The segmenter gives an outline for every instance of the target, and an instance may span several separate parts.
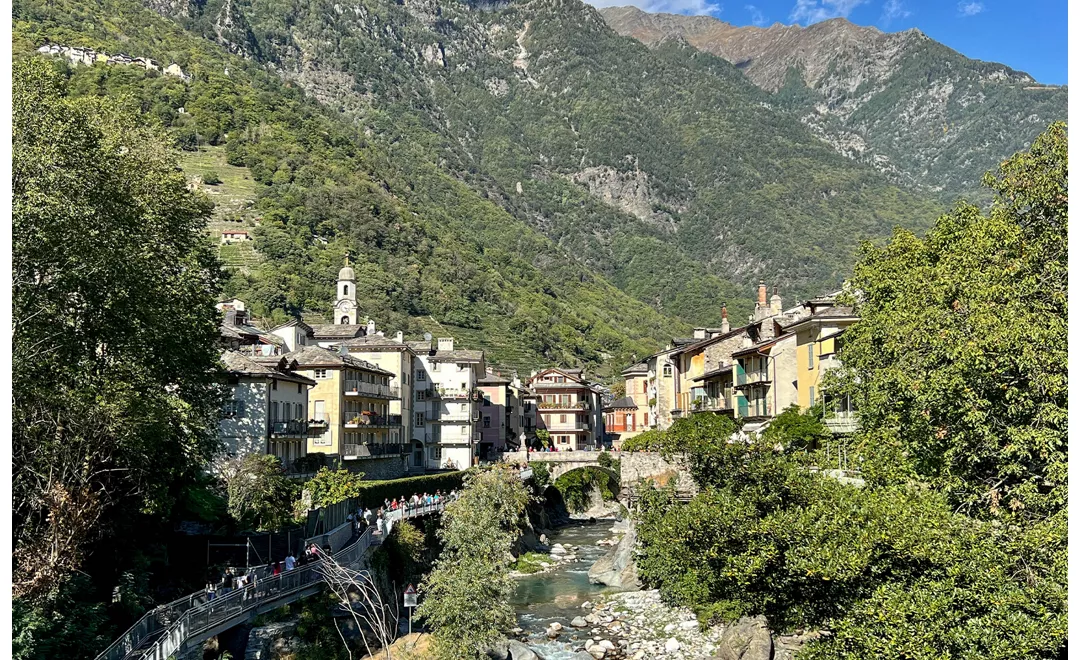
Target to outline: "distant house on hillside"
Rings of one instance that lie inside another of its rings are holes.
[[[220,244],[231,244],[243,242],[252,240],[248,232],[243,230],[233,230],[229,229],[222,232],[220,239]]]

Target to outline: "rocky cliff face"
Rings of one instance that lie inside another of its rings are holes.
[[[771,28],[737,27],[710,17],[645,13],[633,7],[610,7],[600,12],[614,30],[655,48],[672,37],[731,62],[755,84],[773,95],[771,103],[792,113],[844,156],[869,164],[897,181],[941,193],[947,200],[958,194],[977,194],[980,175],[1002,159],[1023,148],[1051,122],[1067,118],[1067,89],[1037,84],[1031,76],[1001,64],[971,60],[913,29],[892,34],[837,18],[808,26],[774,24]]]

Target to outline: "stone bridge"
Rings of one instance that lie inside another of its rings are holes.
[[[620,462],[619,478],[620,482],[620,499],[630,499],[634,489],[642,479],[650,481],[659,486],[665,486],[674,478],[678,478],[678,491],[681,496],[689,496],[695,492],[696,488],[688,471],[684,457],[678,456],[669,461],[665,460],[658,452],[631,452],[609,451],[609,455]],[[503,453],[501,461],[518,464],[544,463],[548,465],[550,475],[552,480],[571,471],[586,467],[601,467],[598,461],[600,452],[590,451],[555,452],[530,452],[519,451]]]

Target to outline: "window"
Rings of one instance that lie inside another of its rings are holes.
[[[272,404],[272,415],[271,419],[274,421],[278,421],[280,418],[279,412],[280,406],[279,402],[275,401]]]
[[[811,370],[814,366],[814,362],[815,342],[811,341],[808,345],[808,359],[807,368]]]
[[[466,403],[461,403],[460,406],[460,412],[463,413],[468,413],[468,404]]]
[[[464,363],[457,363],[457,370],[460,371],[464,371],[468,369],[468,365]]]
[[[490,428],[491,426],[491,418],[488,416],[484,416],[483,419],[483,428]]]
[[[491,401],[489,397],[485,396],[483,400],[482,406],[485,407],[490,407],[491,405]]]
[[[223,407],[223,415],[226,417],[242,417],[245,412],[245,402],[241,400],[231,400],[233,401],[226,402]]]
[[[810,406],[816,405],[816,392],[814,386],[809,386],[809,398]]]
[[[324,434],[317,435],[313,437],[313,446],[331,446],[331,440],[328,433],[322,433]]]
[[[348,316],[342,316],[340,322],[340,324],[344,325],[348,325],[350,320]]]
[[[314,375],[315,379],[319,380],[324,379],[328,379],[329,377],[327,369],[314,369]]]
[[[430,370],[436,372],[437,372],[441,369],[439,369],[440,363],[438,362],[433,362],[431,365]]]
[[[418,370],[416,373],[416,381],[421,382],[426,381],[426,372],[422,370]]]
[[[278,383],[277,379],[272,379],[272,390],[276,391],[278,388]]]
[[[559,423],[562,424],[566,424],[567,420],[567,416],[565,414],[561,414],[559,417]]]
[[[301,383],[297,383],[297,393],[303,393],[302,385]]]
[[[643,413],[643,425],[644,427],[648,427],[649,423],[649,414],[647,411]]]
[[[314,403],[314,419],[320,421],[325,422],[327,421],[325,409],[325,401],[321,400],[316,400]]]
[[[425,416],[423,412],[418,412],[414,414],[414,424],[417,426],[423,426],[425,423]]]
[[[668,378],[672,377],[672,364],[665,364],[663,367],[663,377]]]
[[[469,427],[464,425],[460,427],[460,435],[464,437],[468,437]]]
[[[343,295],[348,296],[349,294],[349,285],[345,284],[344,286],[343,284]]]
[[[438,461],[442,459],[442,454],[441,447],[436,446],[429,448],[429,454],[432,460]]]

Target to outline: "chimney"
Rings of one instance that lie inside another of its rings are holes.
[[[730,331],[730,326],[726,307],[726,303],[723,302],[721,312],[722,317],[721,322],[721,331],[724,335]]]
[[[238,309],[233,312],[234,316],[234,325],[246,325],[247,323],[246,310]]]
[[[225,310],[224,321],[226,325],[236,325],[236,317],[237,313],[234,309],[230,307],[226,307]]]
[[[767,288],[763,280],[759,280],[758,292],[757,305],[763,307],[767,305]]]
[[[693,331],[693,339],[702,339],[706,338],[706,328],[695,328]]]
[[[437,338],[437,351],[454,351],[454,341],[452,337],[450,338]]]
[[[399,331],[396,332],[395,337],[395,341],[399,343],[404,343],[403,332],[399,330]]]
[[[774,285],[773,294],[770,300],[771,310],[774,315],[780,314],[782,310],[782,300],[778,292],[778,286]]]
[[[339,344],[338,351],[339,355],[344,356],[349,356],[349,351],[348,347],[344,344]]]

